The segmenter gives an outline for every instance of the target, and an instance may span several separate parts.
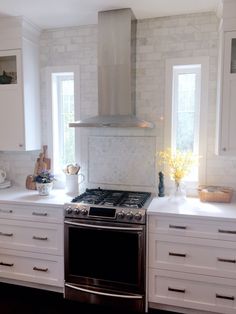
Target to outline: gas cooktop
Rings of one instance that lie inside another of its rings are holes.
[[[82,219],[112,219],[113,221],[134,222],[138,222],[145,223],[147,201],[151,199],[151,193],[147,192],[132,191],[112,190],[98,188],[96,189],[88,189],[82,194],[72,199],[71,203],[65,205],[65,218]]]
[[[120,207],[135,208],[142,208],[146,201],[151,195],[151,193],[147,192],[122,191],[118,190],[109,190],[103,189],[97,188],[99,189],[86,189],[86,192],[76,197],[71,201],[74,203],[82,203],[99,205],[110,206]]]

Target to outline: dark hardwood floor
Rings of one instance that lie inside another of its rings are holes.
[[[64,299],[62,294],[58,293],[14,285],[0,283],[0,313],[3,314],[95,314],[99,313],[104,314],[111,314],[115,313],[115,309],[108,309],[103,307],[91,305],[87,305],[77,302],[69,301]],[[149,313],[152,314],[166,314],[171,312],[166,312],[154,310],[150,310]],[[126,313],[122,312],[122,314],[130,314]]]

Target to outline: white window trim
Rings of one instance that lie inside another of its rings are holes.
[[[168,59],[166,62],[166,68],[165,101],[165,108],[164,131],[164,148],[171,147],[171,143],[172,121],[172,98],[173,90],[172,92],[173,80],[173,66],[184,65],[188,65],[201,64],[201,91],[200,100],[199,131],[199,154],[201,157],[200,161],[199,174],[199,179],[198,184],[206,184],[206,163],[207,141],[207,124],[208,102],[208,92],[209,70],[209,57],[191,57],[193,58],[188,58]]]
[[[54,158],[53,145],[53,119],[52,96],[52,73],[73,72],[74,74],[74,87],[75,93],[74,97],[75,115],[75,120],[80,120],[80,85],[79,66],[67,65],[69,66],[54,66],[45,68],[46,84],[46,101],[47,123],[47,132],[48,154],[52,159],[52,163],[51,168],[53,171],[54,167],[53,162]],[[80,149],[81,145],[80,144],[81,140],[80,137],[79,132],[75,132],[75,158],[79,162],[81,154]],[[64,187],[64,183],[65,179],[64,176],[57,177],[58,179],[56,184],[58,188]],[[62,184],[61,186],[58,182],[61,180]]]

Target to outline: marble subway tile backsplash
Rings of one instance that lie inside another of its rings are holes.
[[[18,186],[25,186],[26,179],[27,175],[30,175],[34,173],[35,163],[39,155],[39,151],[32,151],[30,152],[0,152],[0,168],[5,170],[7,174],[7,179],[10,179],[13,185]]]
[[[90,136],[88,148],[89,149],[88,168],[88,183],[120,185],[128,185],[134,187],[132,188],[139,187],[153,189],[155,182],[155,172],[152,170],[155,169],[155,158],[156,148],[155,137],[142,137],[134,136],[132,137],[128,136],[124,137],[96,136]]]

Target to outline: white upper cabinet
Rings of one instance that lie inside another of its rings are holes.
[[[221,92],[219,100],[219,140],[218,153],[222,155],[236,155],[236,93],[236,31],[228,31],[222,33],[223,39],[222,37],[223,46],[222,55],[223,55],[221,76],[222,75],[220,86]]]
[[[22,18],[0,18],[0,25],[1,29],[0,34],[0,151],[20,151],[40,149],[41,145],[40,130],[40,107],[39,84],[39,53],[38,42],[39,34],[38,30],[34,29],[31,24],[27,23]]]

